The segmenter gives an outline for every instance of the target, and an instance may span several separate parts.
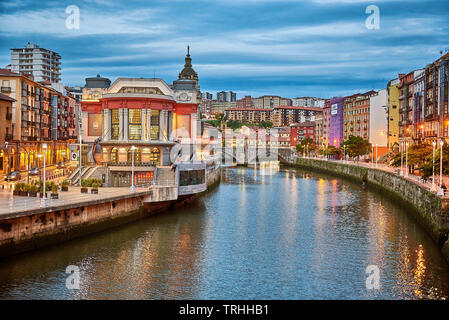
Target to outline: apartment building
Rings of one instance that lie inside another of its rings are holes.
[[[399,86],[400,82],[399,78],[390,81],[387,86],[387,91],[388,117],[387,128],[388,132],[387,137],[387,143],[388,151],[393,152],[399,152],[399,90]]]
[[[274,126],[288,126],[293,123],[300,123],[308,121],[314,122],[317,114],[323,112],[323,108],[309,107],[305,107],[283,106],[279,106],[274,108],[271,117],[271,121]]]
[[[260,123],[263,121],[271,121],[271,117],[272,109],[244,108],[232,108],[230,109],[226,109],[225,112],[228,120],[238,120],[247,123]]]
[[[49,165],[62,161],[67,161],[69,144],[75,140],[75,128],[74,113],[75,99],[53,89],[49,84],[38,83],[25,76],[10,71],[6,69],[0,69],[0,80],[2,93],[15,100],[12,104],[10,115],[11,121],[11,130],[8,136],[8,147],[3,151],[8,153],[10,158],[8,170],[24,170],[29,167],[42,165],[43,160],[37,156],[43,152],[42,146],[45,142],[48,146],[46,160]]]
[[[23,75],[25,75],[37,82],[49,81],[51,83],[58,83],[61,79],[61,56],[57,53],[51,50],[42,48],[35,44],[28,43],[24,48],[17,48],[11,49],[11,71]]]

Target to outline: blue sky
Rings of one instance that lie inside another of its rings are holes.
[[[90,0],[69,1],[55,0],[34,1],[28,0],[0,0],[0,68],[10,63],[10,48],[22,47],[29,41],[62,54],[62,82],[68,85],[84,85],[84,78],[100,73],[113,81],[118,77],[159,77],[171,84],[183,66],[187,45],[190,44],[193,67],[199,73],[201,90],[212,92],[232,89],[241,97],[247,94],[255,96],[273,94],[289,97],[306,96],[319,96],[325,98],[382,88],[399,73],[405,73],[422,67],[438,58],[440,50],[449,49],[449,0],[255,0],[138,0],[134,1]],[[370,30],[365,27],[367,5],[377,5],[380,10],[380,30]],[[65,8],[74,4],[80,8],[80,28],[76,30],[67,29]]]

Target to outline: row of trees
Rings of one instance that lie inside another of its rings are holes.
[[[405,167],[406,155],[407,157],[407,163],[409,172],[418,171],[425,178],[431,176],[433,171],[433,145],[430,143],[423,143],[419,144],[415,144],[410,146],[407,151],[403,150],[402,155],[402,162]],[[439,174],[440,164],[440,154],[442,151],[443,173],[445,175],[449,174],[449,146],[445,141],[441,149],[438,143],[435,152],[435,174]],[[397,167],[401,167],[401,152],[397,152],[391,160],[390,165]]]
[[[358,161],[360,157],[364,155],[369,154],[371,148],[371,144],[366,140],[360,137],[356,136],[351,136],[346,140],[341,143],[340,149],[330,145],[326,147],[327,146],[317,146],[311,138],[307,138],[300,141],[300,143],[296,145],[297,152],[303,153],[308,152],[313,154],[317,153],[321,155],[337,156],[340,157],[343,153],[344,148],[345,150],[345,154],[353,158],[357,158]]]
[[[407,151],[407,155],[405,150],[402,153],[402,162],[405,167],[405,160],[407,156],[407,161],[408,169],[410,173],[417,171],[425,178],[432,176],[434,166],[435,174],[439,174],[440,166],[440,153],[442,152],[442,170],[444,175],[449,175],[449,146],[445,141],[442,147],[438,143],[435,152],[435,162],[433,156],[433,145],[430,143],[424,143],[411,145]],[[346,155],[358,161],[361,157],[370,153],[372,146],[369,141],[357,136],[351,136],[346,140],[342,141],[340,148],[332,146],[324,146],[317,146],[312,139],[308,138],[302,140],[296,146],[297,152],[306,154],[307,150],[311,154],[327,155],[333,157],[341,157],[344,149]],[[401,166],[401,151],[391,157],[390,165],[396,167]]]
[[[258,126],[267,129],[271,128],[273,126],[272,122],[268,121],[261,121],[261,122],[257,124],[244,122],[239,120],[228,120],[225,114],[217,114],[215,120],[209,120],[205,122],[208,123],[216,127],[221,127],[221,125],[225,122],[227,127],[232,129],[234,130],[239,129],[244,126]]]

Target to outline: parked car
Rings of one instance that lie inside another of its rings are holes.
[[[62,169],[66,167],[66,163],[64,162],[60,162],[56,164],[56,168],[58,169]]]
[[[17,181],[21,180],[21,176],[20,172],[16,171],[12,172],[7,175],[5,175],[5,181]]]
[[[37,168],[34,168],[29,171],[29,175],[32,176],[38,176],[42,173],[41,172],[40,168],[36,167]]]

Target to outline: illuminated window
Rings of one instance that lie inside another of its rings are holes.
[[[118,140],[119,138],[119,109],[111,109],[111,140]]]
[[[128,136],[129,140],[140,140],[141,138],[141,109],[129,109],[128,126]]]
[[[151,110],[151,116],[150,121],[151,125],[150,130],[151,136],[151,140],[159,140],[159,119],[160,119],[159,115],[160,111],[158,110]]]
[[[114,147],[111,151],[111,157],[110,162],[113,163],[117,163],[118,161],[118,151],[116,147]]]
[[[153,165],[158,165],[160,164],[160,160],[161,156],[160,151],[158,148],[153,148],[150,155],[150,163]]]
[[[134,153],[134,163],[137,164],[141,162],[141,153],[139,148],[135,148]],[[130,164],[132,163],[132,156],[133,152],[131,148],[128,151],[127,160],[129,165]]]

